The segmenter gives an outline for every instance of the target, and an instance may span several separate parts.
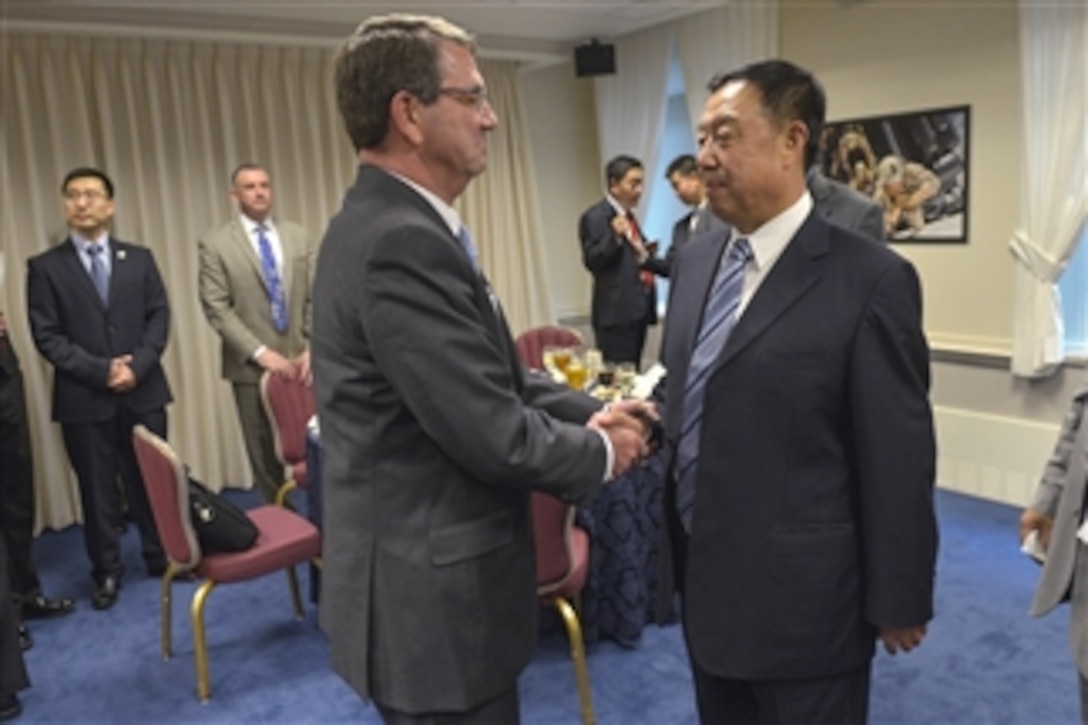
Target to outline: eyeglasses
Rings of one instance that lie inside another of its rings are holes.
[[[84,198],[90,202],[96,202],[108,198],[104,192],[96,190],[87,190],[83,191],[75,190],[71,190],[64,193],[64,198],[70,202],[77,202]]]
[[[473,87],[443,87],[438,90],[438,95],[447,95],[463,105],[471,107],[478,113],[482,112],[484,108],[490,105],[486,87],[480,86]]]

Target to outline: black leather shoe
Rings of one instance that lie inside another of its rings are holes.
[[[18,628],[20,647],[24,652],[33,647],[33,640],[28,630],[25,625],[21,623]]]
[[[22,707],[17,696],[13,693],[0,695],[0,720],[9,720],[18,717],[22,711]]]
[[[40,619],[70,614],[75,608],[75,601],[69,598],[48,599],[40,593],[22,602],[23,619]]]
[[[92,596],[92,606],[97,610],[105,610],[113,606],[116,602],[121,584],[119,578],[111,575],[106,577],[99,582]]]

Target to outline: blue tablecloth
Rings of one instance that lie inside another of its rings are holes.
[[[658,571],[658,557],[664,483],[663,456],[659,454],[650,459],[645,466],[635,469],[603,489],[590,507],[578,510],[576,520],[590,535],[590,570],[582,597],[582,623],[585,642],[591,643],[606,639],[632,647],[638,640],[645,625],[653,619]],[[308,517],[321,529],[321,447],[319,438],[311,432],[307,442],[308,485],[307,490]],[[317,603],[320,583],[320,571],[311,567],[311,599]]]
[[[658,453],[644,466],[633,470],[604,488],[592,505],[577,512],[576,520],[590,535],[590,571],[582,598],[584,637],[587,643],[607,639],[632,647],[640,637],[643,627],[653,619],[657,589],[659,544],[664,486],[664,456]]]

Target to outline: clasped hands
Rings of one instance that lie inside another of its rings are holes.
[[[614,457],[614,463],[609,480],[614,480],[648,457],[653,451],[649,442],[652,426],[660,420],[656,407],[652,403],[642,400],[623,400],[611,404],[594,414],[587,423],[587,427],[598,430],[607,435],[612,445]]]
[[[133,355],[128,354],[116,357],[111,360],[107,382],[107,387],[112,391],[116,393],[124,393],[132,390],[135,386],[137,381],[130,364],[133,359]]]

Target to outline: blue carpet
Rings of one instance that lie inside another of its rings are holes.
[[[40,536],[35,555],[49,596],[71,595],[79,600],[78,612],[65,618],[30,623],[36,645],[26,656],[34,687],[21,695],[25,710],[20,722],[201,723],[379,721],[377,713],[328,670],[328,646],[318,629],[312,605],[302,623],[293,620],[284,575],[274,575],[249,584],[223,586],[212,592],[206,610],[212,686],[212,701],[204,707],[195,698],[193,648],[187,606],[195,585],[186,581],[174,585],[174,657],[165,663],[159,656],[158,582],[142,574],[135,532],[127,533],[123,546],[128,570],[118,605],[104,613],[90,607],[91,583],[78,527]],[[1037,621],[1025,615],[1039,569],[1016,551],[1017,509],[941,491],[938,506],[942,537],[937,590],[937,613],[926,642],[914,653],[892,657],[880,653],[875,664],[871,716],[872,723],[1059,724],[1079,722],[1076,676],[1066,640],[1067,610]],[[602,642],[590,649],[589,657],[595,709],[600,723],[696,723],[689,673],[679,627],[648,627],[633,650]],[[565,637],[557,633],[546,635],[520,684],[524,724],[543,725],[579,722],[578,701]],[[249,494],[231,494],[242,505],[254,505],[256,499]]]

